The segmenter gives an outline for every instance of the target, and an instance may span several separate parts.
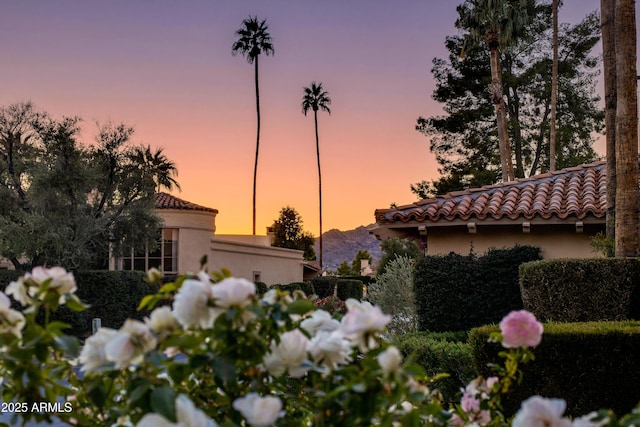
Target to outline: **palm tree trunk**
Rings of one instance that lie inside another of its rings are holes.
[[[513,169],[509,144],[506,116],[504,105],[504,99],[502,91],[502,81],[499,60],[499,52],[497,46],[493,47],[490,43],[490,51],[492,80],[490,90],[492,96],[492,100],[495,106],[496,112],[497,131],[498,135],[503,181],[505,182],[513,180]]]
[[[605,107],[606,149],[607,174],[606,179],[607,208],[606,217],[606,236],[611,242],[615,241],[616,178],[616,155],[615,151],[616,129],[616,106],[617,102],[616,71],[615,24],[615,0],[601,0],[601,26],[603,51]],[[607,255],[613,256],[614,252]]]
[[[321,170],[320,161],[319,144],[318,129],[317,110],[314,110],[315,133],[316,141],[317,160],[318,172],[319,194],[319,264],[321,271],[323,266],[323,259],[322,222],[322,189]]]
[[[257,123],[257,128],[256,147],[254,168],[253,181],[253,220],[252,233],[255,237],[256,233],[256,191],[257,173],[259,152],[260,134],[260,126],[261,122],[260,117],[259,89],[258,70],[258,56],[256,56],[254,61],[255,67],[255,83],[256,101]]]
[[[616,165],[617,179],[615,232],[616,236],[615,247],[616,257],[636,257],[639,252],[639,237],[638,233],[639,217],[638,162],[638,141],[636,44],[635,0],[617,0],[615,12],[615,36],[617,88],[616,129]]]
[[[552,4],[553,12],[553,49],[552,72],[551,101],[550,137],[550,171],[556,170],[556,117],[557,103],[558,81],[558,0],[553,0]]]

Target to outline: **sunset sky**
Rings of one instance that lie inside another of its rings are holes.
[[[218,209],[217,234],[250,234],[256,121],[253,67],[243,57],[230,55],[235,31],[250,14],[267,21],[275,46],[275,56],[260,58],[262,129],[258,175],[257,232],[262,235],[284,206],[291,205],[302,215],[305,229],[318,235],[318,191],[313,116],[303,116],[300,105],[304,86],[321,81],[332,99],[331,114],[319,114],[320,149],[323,178],[323,229],[350,229],[374,222],[374,209],[415,202],[409,184],[438,177],[436,162],[428,150],[428,140],[414,129],[417,117],[438,114],[442,107],[430,98],[434,87],[430,71],[434,57],[445,57],[444,37],[457,34],[455,8],[462,0],[343,1],[224,0],[67,0],[47,1],[25,0],[5,2],[0,7],[0,36],[2,53],[0,105],[29,100],[55,117],[78,115],[84,119],[82,140],[91,143],[98,122],[123,122],[135,127],[134,142],[163,148],[167,156],[177,164],[182,191],[172,194],[189,201]],[[559,21],[575,23],[599,6],[599,0],[565,0]]]

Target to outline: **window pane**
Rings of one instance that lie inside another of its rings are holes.
[[[161,258],[152,258],[150,257],[148,261],[148,268],[156,268],[160,269],[161,265]]]
[[[133,269],[137,271],[146,271],[146,262],[145,258],[135,258],[134,261],[134,267]]]
[[[129,271],[132,269],[132,262],[131,258],[123,258],[122,261],[122,270]]]

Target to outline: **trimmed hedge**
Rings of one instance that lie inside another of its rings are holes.
[[[545,330],[541,344],[533,350],[536,359],[522,367],[524,381],[519,385],[514,385],[512,391],[503,397],[503,402],[507,416],[514,414],[524,399],[536,394],[546,397],[561,397],[567,401],[567,415],[580,416],[601,408],[612,409],[618,415],[630,412],[640,399],[640,321],[616,322],[550,323],[544,325]],[[484,376],[492,375],[487,363],[503,363],[498,353],[504,350],[499,343],[487,343],[489,334],[499,330],[497,326],[487,326],[470,331],[469,342],[476,369]]]
[[[91,306],[86,310],[79,313],[74,312],[63,306],[52,316],[52,320],[58,320],[72,325],[65,333],[81,337],[88,336],[91,332],[91,322],[93,318],[100,318],[102,327],[120,328],[127,318],[142,320],[150,313],[146,311],[138,311],[137,307],[144,296],[158,292],[158,286],[144,282],[145,274],[142,272],[122,271],[79,271],[74,273],[78,289],[76,293],[79,298]],[[9,283],[25,273],[3,271],[0,275],[0,289],[4,290]]]
[[[289,286],[294,285],[300,290],[302,291],[309,297],[314,296],[315,292],[313,285],[311,282],[293,282],[289,284]]]
[[[256,290],[256,294],[259,295],[264,295],[269,289],[269,288],[265,282],[257,281],[259,282],[255,282]]]
[[[523,308],[520,292],[518,277],[518,267],[521,263],[541,259],[540,248],[529,246],[516,246],[509,249],[491,249],[480,258],[473,255],[464,256],[454,253],[448,255],[428,256],[422,257],[417,263],[414,272],[414,285],[419,331],[460,331],[487,324],[499,322],[509,311]]]
[[[315,291],[319,298],[323,298],[334,295],[335,287],[336,287],[337,277],[329,276],[314,277],[311,282]]]
[[[520,287],[524,308],[532,312],[542,321],[574,322],[640,319],[640,261],[636,259],[623,259],[602,258],[598,259],[562,259],[538,261],[520,265]]]
[[[434,381],[434,388],[439,388],[446,403],[459,403],[460,389],[464,387],[477,376],[474,366],[470,346],[467,342],[467,332],[433,333],[419,332],[421,333],[408,334],[397,338],[398,347],[405,358],[410,357],[431,376],[441,373],[449,373],[449,377]]]
[[[362,281],[358,280],[342,279],[338,279],[336,283],[337,289],[337,297],[341,300],[345,301],[350,298],[353,298],[358,300],[362,300],[364,296],[364,285]]]
[[[340,276],[340,279],[351,280],[358,280],[362,282],[365,286],[367,286],[374,282],[375,282],[375,277],[369,276]]]

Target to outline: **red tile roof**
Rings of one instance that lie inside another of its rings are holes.
[[[378,224],[415,221],[420,222],[428,222],[479,219],[532,219],[536,217],[548,219],[554,217],[561,219],[573,218],[583,219],[588,215],[604,219],[606,215],[606,160],[569,168],[524,179],[450,193],[392,209],[379,209],[375,211],[376,220]]]
[[[155,194],[155,209],[174,209],[183,210],[200,211],[218,213],[217,209],[210,208],[195,204],[176,197],[164,192],[160,192]]]

